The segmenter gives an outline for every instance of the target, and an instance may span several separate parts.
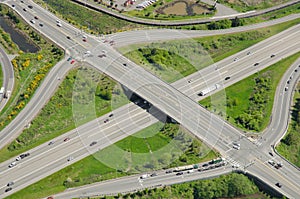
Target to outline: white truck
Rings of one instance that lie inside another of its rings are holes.
[[[142,174],[144,175],[140,176],[140,179],[145,179],[149,177],[151,175],[147,174]]]
[[[5,88],[3,87],[1,87],[0,92],[0,94],[4,94],[5,90]]]
[[[221,86],[219,84],[215,84],[215,85],[209,87],[201,91],[198,95],[200,96],[204,96],[209,93],[219,88]]]

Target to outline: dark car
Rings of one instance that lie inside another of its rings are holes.
[[[150,176],[152,177],[157,176],[157,173],[152,173]]]
[[[30,155],[30,153],[24,153],[26,154],[22,154],[20,155],[21,159],[22,159]]]
[[[53,145],[54,143],[54,141],[51,141],[47,144],[49,145]]]
[[[273,156],[273,153],[271,152],[268,153],[272,156]]]
[[[39,26],[43,27],[43,23],[39,23]]]
[[[64,139],[64,143],[65,142],[69,140],[71,139],[68,137]]]
[[[24,9],[22,10],[26,12],[28,10],[26,8],[22,8]]]
[[[70,57],[66,60],[69,61],[73,58],[71,57]]]
[[[115,114],[110,114],[109,117],[111,117]]]
[[[34,16],[34,19],[38,20],[38,17],[36,16]]]
[[[127,64],[125,63],[123,63],[123,66],[127,66]]]
[[[94,141],[89,145],[92,146],[96,144],[98,143],[95,141]]]
[[[166,173],[172,173],[174,171],[170,170],[167,170]]]
[[[67,39],[71,39],[70,36],[67,36]]]
[[[255,63],[254,66],[258,66],[259,64],[260,63]]]
[[[8,187],[14,185],[14,182],[9,182],[7,185]]]
[[[11,191],[13,189],[10,187],[6,189],[5,188],[5,192]]]
[[[276,56],[274,55],[273,53],[270,57],[272,58]]]
[[[32,9],[34,7],[32,5],[28,5],[28,8]]]
[[[179,172],[177,173],[175,174],[177,175],[183,175],[183,172]]]
[[[225,80],[229,80],[230,79],[229,75],[228,77],[225,77]]]
[[[282,186],[278,181],[275,185],[280,188],[282,187]]]

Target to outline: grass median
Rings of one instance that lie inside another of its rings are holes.
[[[143,44],[128,46],[120,48],[119,51],[127,57],[153,74],[165,81],[171,83],[206,67],[229,56],[230,56],[280,32],[299,23],[300,19],[295,20],[272,26],[246,32],[212,36],[200,38],[172,41],[168,41],[159,43]]]
[[[10,198],[42,198],[62,191],[70,187],[74,187],[128,175],[176,166],[197,163],[210,160],[215,158],[217,154],[192,136],[187,131],[183,129],[177,124],[168,124],[157,123],[142,130],[133,135],[128,137],[81,160],[45,178],[10,196]]]
[[[283,75],[288,68],[300,57],[300,53],[297,53],[287,58],[286,58],[271,66],[250,76],[249,77],[230,86],[225,89],[227,101],[218,101],[218,99],[223,99],[217,96],[224,94],[217,93],[210,97],[208,97],[201,101],[200,104],[223,117],[234,125],[247,131],[254,132],[259,132],[266,128],[269,123],[273,105],[276,89]],[[226,107],[226,113],[220,111],[220,107]],[[215,99],[213,105],[211,103],[211,99]]]
[[[299,134],[300,130],[300,83],[299,81],[296,87],[291,110],[292,111],[292,115],[290,123],[286,134],[279,144],[276,148],[278,152],[288,160],[297,166],[300,167],[300,138]]]

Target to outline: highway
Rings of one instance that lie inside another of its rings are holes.
[[[13,91],[14,83],[14,74],[13,67],[6,53],[3,49],[4,48],[0,47],[0,51],[1,57],[0,62],[2,67],[3,75],[3,83],[1,86],[5,88],[5,91]],[[4,94],[0,94],[0,111],[2,110],[8,101],[9,100],[8,98],[4,98]]]
[[[92,48],[91,52],[95,55],[104,49],[108,52],[109,56],[107,60],[101,61],[101,66],[97,65],[100,63],[95,63],[96,57],[86,57],[85,61],[99,68],[103,71],[119,81],[129,88],[142,96],[154,105],[173,117],[175,119],[185,126],[190,127],[190,130],[220,151],[223,155],[228,156],[239,154],[238,157],[241,162],[245,161],[246,157],[241,153],[233,152],[231,145],[231,141],[240,139],[241,134],[232,127],[226,123],[223,123],[221,119],[211,114],[204,110],[194,101],[171,86],[163,82],[139,67],[130,62],[129,62],[127,67],[122,66],[122,63],[127,60],[119,55],[116,51],[106,44],[97,43],[97,41],[90,37],[86,43],[81,41],[81,36],[73,38],[70,42],[76,41],[79,45],[73,45],[73,47],[68,49],[78,57],[78,59],[84,59],[83,54],[86,50]],[[58,29],[51,31],[55,33],[56,38],[51,38],[59,44],[64,44],[64,41],[69,42],[66,38],[66,34],[74,34],[80,32],[75,30],[62,22],[63,26],[60,28],[56,26],[55,19],[51,20],[45,15],[46,20],[54,23],[49,25],[49,35],[52,28],[53,29]],[[242,139],[242,146],[252,148],[257,147],[246,139]],[[179,110],[169,105],[174,103],[169,101],[178,102],[178,105],[182,107],[182,117],[180,117]],[[202,128],[206,131],[208,122],[211,126],[207,134],[202,135],[197,132],[198,128]],[[222,133],[226,134],[228,140],[219,141],[217,132],[221,132],[222,127],[223,129]],[[168,96],[161,95],[164,99],[153,99],[161,92],[168,93]],[[55,158],[54,155],[48,157],[47,160],[39,161],[36,164],[40,165],[44,161],[51,161],[50,157]],[[189,118],[193,112],[199,117],[199,121],[197,118]],[[253,62],[250,58],[244,60],[244,64],[251,62],[251,66]],[[270,60],[262,64],[266,67],[273,60]],[[39,11],[39,18],[43,20],[42,11]],[[35,181],[39,178],[35,178],[34,180],[26,180],[26,183]],[[48,32],[45,25],[41,31]],[[23,165],[18,167],[18,171],[23,169]],[[28,19],[33,16],[26,12],[25,15],[29,14]],[[22,123],[20,126],[16,125],[16,129],[22,127]],[[67,153],[66,147],[63,153]],[[47,170],[51,170],[49,164]],[[71,68],[70,64],[64,63]],[[63,33],[56,31],[60,29]],[[13,178],[2,178],[7,180]],[[39,7],[34,6],[34,10]],[[290,52],[285,52],[286,56]],[[292,48],[293,52],[297,50]],[[63,160],[69,155],[68,153]],[[21,5],[19,9],[23,9]],[[260,61],[262,57],[258,57]],[[54,80],[54,78],[52,82],[58,82]],[[148,93],[148,89],[152,91]],[[78,152],[80,157],[82,154]],[[14,191],[19,189],[17,187]],[[296,194],[292,192],[289,194]],[[267,52],[263,55],[266,56]],[[28,168],[27,166],[24,171]],[[31,157],[27,160],[29,161]]]

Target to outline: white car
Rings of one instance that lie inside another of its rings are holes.
[[[16,164],[16,162],[13,162],[7,167],[11,168],[15,166]]]
[[[57,23],[58,28],[59,27],[62,27],[62,24],[61,23]]]
[[[33,19],[29,21],[33,24],[35,24],[35,20],[34,21]]]
[[[22,159],[19,155],[16,159],[16,161],[20,161]]]
[[[241,149],[239,148],[241,147],[237,145],[233,145],[233,148],[237,150]]]

